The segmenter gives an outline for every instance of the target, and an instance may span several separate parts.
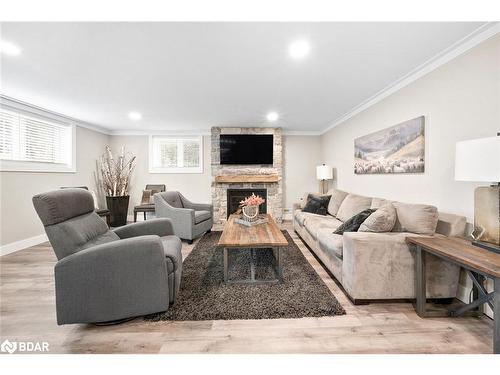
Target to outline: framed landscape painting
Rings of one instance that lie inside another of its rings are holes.
[[[364,136],[356,139],[354,143],[355,151],[355,161],[354,170],[355,174],[377,174],[410,173],[424,173],[425,141],[425,119],[423,115],[391,127]]]

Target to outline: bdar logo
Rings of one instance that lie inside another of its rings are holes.
[[[12,354],[16,351],[17,347],[17,343],[15,342],[10,342],[7,338],[0,346],[0,351],[3,352],[9,352],[7,353]]]

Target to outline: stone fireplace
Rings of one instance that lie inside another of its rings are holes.
[[[211,132],[211,142],[212,200],[214,208],[214,223],[221,223],[226,221],[235,202],[237,198],[229,199],[230,192],[239,190],[245,197],[253,192],[257,195],[263,195],[263,190],[267,194],[265,207],[261,207],[261,210],[265,209],[278,223],[282,222],[283,212],[282,176],[283,172],[282,143],[282,128],[260,128],[212,127]],[[219,138],[221,134],[273,134],[273,165],[220,165],[220,157]],[[238,198],[237,203],[243,198]]]

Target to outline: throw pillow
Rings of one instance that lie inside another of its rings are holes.
[[[330,196],[331,194],[327,192],[326,194],[321,194],[310,192],[306,192],[302,198],[300,198],[300,203],[299,203],[301,211],[304,208],[307,202],[309,195],[312,195],[317,197]]]
[[[358,231],[363,232],[390,232],[393,228],[396,222],[396,210],[392,203],[387,203],[381,206],[362,223],[358,230]]]
[[[322,215],[327,215],[327,209],[331,196],[321,196],[313,194],[309,194],[307,198],[306,204],[302,210],[303,212],[307,212]]]
[[[345,232],[356,232],[364,221],[376,210],[374,209],[366,209],[361,212],[355,215],[346,221],[332,233],[341,235]]]

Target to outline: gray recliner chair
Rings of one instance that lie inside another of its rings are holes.
[[[180,193],[176,191],[168,191],[155,194],[154,197],[156,216],[160,218],[167,218],[171,219],[173,226],[174,234],[182,239],[186,240],[191,244],[193,240],[206,232],[210,232],[213,225],[213,206],[210,204],[192,203]]]
[[[156,219],[128,225],[110,231],[106,224],[94,211],[94,205],[91,193],[82,189],[63,189],[40,194],[33,197],[33,204],[41,220],[58,260],[55,266],[55,278],[57,321],[58,325],[74,323],[108,323],[167,310],[170,303],[174,302],[179,289],[182,270],[181,243],[179,237],[174,236],[171,221],[167,219]]]

